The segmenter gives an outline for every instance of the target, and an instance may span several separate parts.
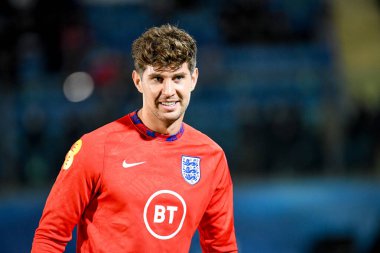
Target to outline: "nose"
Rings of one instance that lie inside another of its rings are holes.
[[[170,80],[165,80],[163,83],[163,85],[162,94],[166,96],[171,96],[173,95],[175,90],[174,85],[175,85],[172,80],[168,79]]]

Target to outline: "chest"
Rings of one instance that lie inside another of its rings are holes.
[[[152,234],[164,238],[172,235],[184,224],[196,226],[201,218],[211,198],[215,184],[214,172],[215,168],[212,157],[209,157],[206,149],[192,147],[184,148],[183,146],[163,143],[148,142],[129,144],[115,141],[106,146],[103,169],[102,190],[100,197],[100,203],[111,206],[112,202],[113,213],[127,215],[129,220],[134,219],[138,220],[143,219],[146,227]]]

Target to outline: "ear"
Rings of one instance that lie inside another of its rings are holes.
[[[132,74],[132,78],[135,85],[135,86],[140,93],[143,93],[142,85],[141,83],[142,79],[139,73],[135,70],[133,70]]]
[[[198,68],[195,68],[192,74],[191,73],[192,86],[191,91],[193,91],[194,90],[197,83],[197,81],[199,73]]]

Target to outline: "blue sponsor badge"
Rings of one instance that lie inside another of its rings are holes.
[[[196,157],[186,156],[183,155],[182,158],[182,175],[186,182],[187,182],[192,185],[196,184],[200,179],[200,158]]]

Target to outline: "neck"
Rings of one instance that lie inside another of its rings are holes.
[[[145,126],[154,131],[158,133],[168,135],[172,135],[177,134],[180,130],[182,122],[182,117],[172,122],[166,122],[157,118],[154,122],[150,120],[149,121],[149,116],[145,113],[143,109],[142,109],[137,112],[138,116]]]

